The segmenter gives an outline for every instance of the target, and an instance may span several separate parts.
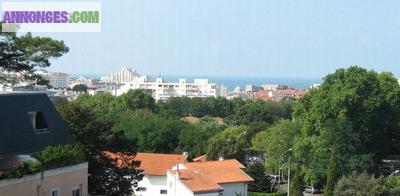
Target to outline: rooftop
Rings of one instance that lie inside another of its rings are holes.
[[[66,125],[45,93],[17,93],[15,94],[0,94],[0,157],[16,155],[37,152],[48,146],[63,145],[73,143],[73,137]]]
[[[254,180],[243,171],[244,167],[241,163],[234,159],[227,160],[215,161],[195,162],[185,163],[183,165],[184,168],[179,170],[180,180],[193,192],[200,192],[215,191],[222,190],[221,184],[227,183],[250,182]],[[176,174],[177,170],[173,170],[171,173]]]

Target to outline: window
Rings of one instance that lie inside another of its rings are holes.
[[[51,190],[51,196],[59,196],[59,188],[54,188],[52,189]]]
[[[36,132],[39,133],[46,132],[48,127],[47,126],[46,120],[45,120],[43,112],[39,112],[41,111],[37,112],[28,112],[28,115],[32,125]]]
[[[76,186],[78,187],[73,187],[72,190],[72,196],[80,196],[81,194],[81,186]]]
[[[139,187],[135,190],[142,192],[144,192],[148,189],[145,187]]]
[[[167,194],[167,190],[160,190],[160,194]]]

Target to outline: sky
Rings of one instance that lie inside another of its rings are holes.
[[[377,71],[392,71],[398,78],[400,74],[400,1],[396,0],[339,0],[333,1],[321,0],[149,0],[102,0],[102,33],[46,33],[36,34],[63,40],[70,49],[69,53],[54,61],[48,70],[82,74],[84,73],[105,74],[118,71],[124,66],[131,67],[144,74],[220,76],[320,78],[336,69],[356,65]]]

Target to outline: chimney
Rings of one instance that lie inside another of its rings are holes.
[[[222,161],[225,159],[222,157],[223,156],[219,157],[219,159],[217,160]]]

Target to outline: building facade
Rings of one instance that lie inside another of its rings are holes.
[[[39,74],[42,75],[43,78],[49,81],[49,85],[50,85],[54,88],[68,88],[69,84],[69,75],[65,73],[59,72],[43,72]]]
[[[179,81],[175,83],[166,81],[162,78],[157,78],[155,82],[143,81],[131,82],[127,83],[115,91],[117,96],[121,95],[125,93],[131,89],[143,89],[148,90],[157,101],[165,101],[172,97],[211,97],[226,96],[227,90],[225,86],[221,84],[209,83],[208,79],[195,79],[192,83],[187,81],[186,79],[179,79]]]

